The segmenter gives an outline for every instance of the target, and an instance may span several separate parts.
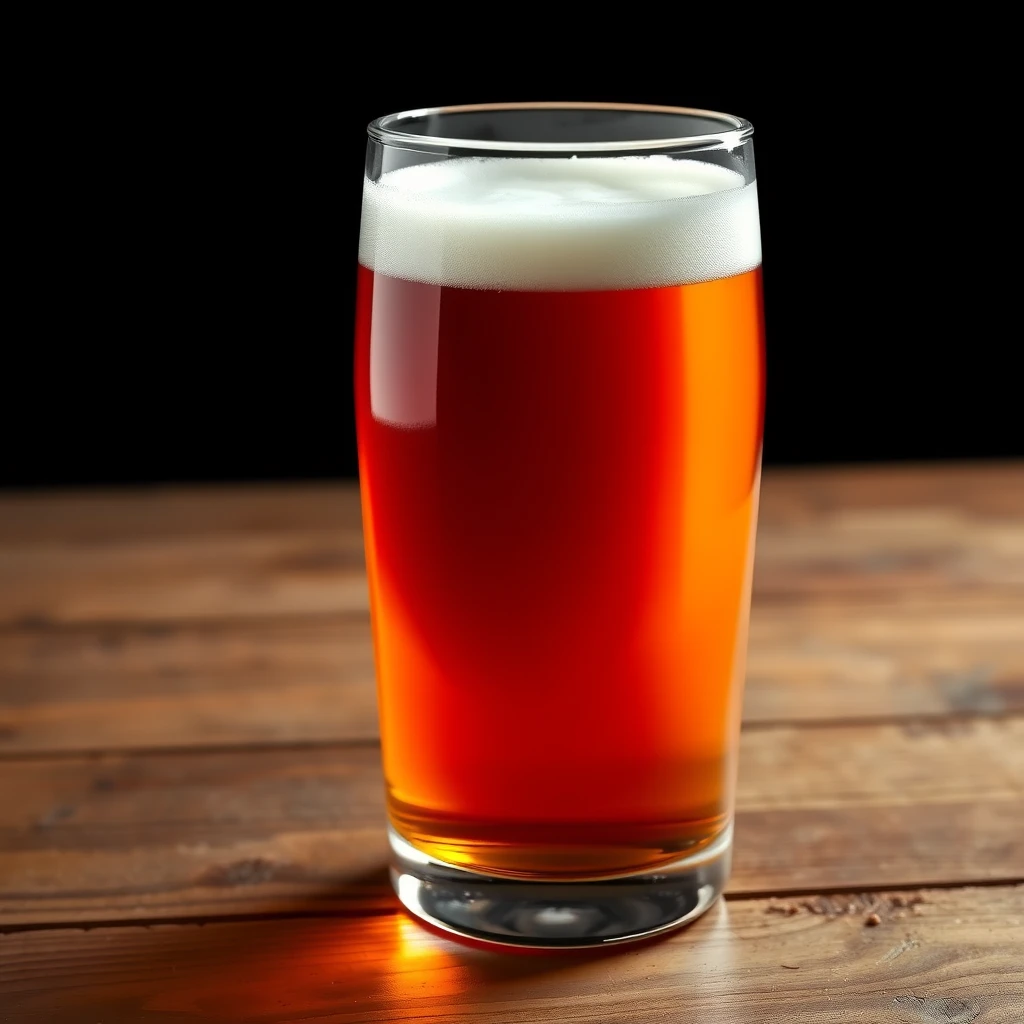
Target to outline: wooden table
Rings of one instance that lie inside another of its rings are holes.
[[[426,931],[400,912],[386,884],[383,810],[358,501],[354,486],[276,486],[11,496],[0,500],[0,1019],[11,1022],[356,1021],[489,1022],[839,1022],[1018,1022],[1024,1011],[1024,463],[770,471],[764,479],[739,786],[735,867],[727,897],[695,925],[656,942],[594,953],[502,954],[465,946]]]

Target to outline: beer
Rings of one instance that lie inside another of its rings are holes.
[[[761,447],[764,373],[760,265],[755,188],[732,170],[699,160],[651,156],[610,159],[463,158],[394,170],[365,185],[358,279],[355,386],[364,523],[378,681],[383,763],[392,825],[414,848],[450,864],[513,879],[587,879],[651,871],[711,843],[728,822],[731,809]]]

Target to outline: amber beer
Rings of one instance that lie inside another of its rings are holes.
[[[713,164],[655,156],[608,160],[466,158],[394,171],[366,184],[360,253],[355,378],[362,496],[389,812],[394,829],[422,853],[490,875],[530,879],[587,879],[653,870],[715,840],[731,813],[761,447],[764,371],[760,265],[755,192],[736,173]]]

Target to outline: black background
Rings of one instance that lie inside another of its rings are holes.
[[[5,447],[0,485],[16,487],[355,476],[356,466],[351,390],[353,291],[366,122],[377,115],[411,107],[516,99],[584,99],[698,106],[740,114],[753,122],[761,204],[768,347],[766,463],[1004,457],[1024,454],[1012,331],[990,312],[997,292],[988,240],[976,235],[971,220],[998,225],[999,211],[964,151],[953,153],[956,173],[940,173],[947,154],[921,126],[936,86],[879,77],[880,54],[868,64],[732,55],[720,47],[699,56],[661,51],[629,64],[530,51],[527,59],[479,55],[472,61],[321,38],[323,25],[275,39],[272,25],[248,45],[223,35],[207,47],[161,48],[81,65],[40,137],[43,155],[26,159],[28,233],[12,288],[21,313],[10,320],[2,382]],[[948,108],[970,110],[972,95],[945,83]]]

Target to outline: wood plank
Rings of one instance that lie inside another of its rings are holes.
[[[762,492],[760,519],[769,526],[807,523],[831,515],[883,508],[902,510],[915,508],[956,509],[977,522],[1019,519],[1024,512],[1024,461],[1019,460],[984,460],[825,466],[785,467],[774,466],[765,470],[766,485]]]
[[[57,493],[8,494],[0,498],[0,624],[47,624],[116,621],[160,621],[367,610],[358,487],[353,483],[165,487]]]
[[[326,1024],[385,1022],[512,1024],[613,1021],[617,1024],[662,1024],[666,1022],[813,1024],[826,1020],[852,1024],[1015,1024],[1024,1012],[1024,888],[997,887],[886,893],[807,902],[790,915],[768,900],[722,900],[691,927],[656,942],[591,953],[512,955],[460,944],[425,930],[401,914],[346,920],[298,920],[26,932],[0,936],[0,994],[12,1021],[44,1020],[57,1024],[258,1020],[266,1024],[307,1019]],[[880,924],[865,926],[870,912],[878,913]]]
[[[275,749],[5,761],[0,769],[0,922],[17,923],[173,918],[198,915],[384,910],[395,907],[385,881],[383,789],[375,746],[331,749]],[[736,857],[730,892],[747,893],[1019,880],[1024,874],[1024,841],[1019,812],[1024,791],[1024,718],[921,724],[773,728],[745,732],[741,742]]]
[[[184,623],[0,632],[0,752],[105,750],[308,741],[373,739],[377,734],[376,697],[369,623],[365,614],[354,618],[245,620],[216,623]]]
[[[278,483],[71,489],[64,491],[4,491],[0,497],[0,547],[16,548],[38,544],[116,544],[128,538],[178,540],[191,536],[327,532],[359,521],[358,490],[352,482],[322,483],[282,482]],[[1019,518],[1024,512],[1024,460],[975,461],[765,468],[759,519],[769,525],[794,525],[857,509],[930,507],[959,509],[980,521]]]
[[[366,611],[368,603],[361,534],[354,528],[297,532],[278,535],[204,536],[199,538],[138,540],[131,536],[108,545],[36,544],[17,550],[0,550],[0,624],[34,626],[89,622],[170,622],[208,618],[229,618],[310,613]]]
[[[360,524],[358,488],[351,483],[280,483],[71,489],[66,491],[4,492],[0,497],[0,547],[11,549],[57,546],[106,548],[126,542],[165,541],[175,544],[188,538],[247,536],[268,537],[309,533],[324,534]]]
[[[325,486],[158,489],[118,494],[14,495],[0,501],[0,624],[172,620],[358,611],[367,607],[356,487],[352,484]],[[946,466],[766,472],[765,476],[754,587],[758,600],[789,602],[843,596],[897,605],[918,593],[942,590],[988,599],[1021,601],[1024,579],[1024,462],[994,466]]]
[[[1024,591],[1020,599],[1001,606],[949,601],[937,602],[928,597],[882,608],[870,603],[834,601],[811,602],[798,608],[755,602],[751,618],[744,709],[745,723],[1010,713],[1024,710]]]
[[[0,753],[65,752],[284,742],[371,739],[377,735],[373,658],[368,617],[333,615],[282,620],[134,625],[0,632]],[[796,616],[789,607],[757,607],[752,620],[744,715],[747,724],[976,714],[991,715],[1024,710],[1024,644],[1020,640],[1022,613],[1012,608],[910,606],[894,609],[821,603]]]
[[[760,511],[754,589],[761,602],[806,600],[818,597],[870,599],[896,605],[924,593],[1001,595],[1014,601],[1019,610],[1024,599],[1024,462],[998,464],[846,467],[829,472],[816,469],[780,470],[766,476]]]
[[[368,618],[361,614],[279,619],[120,624],[0,632],[0,752],[78,751],[371,739],[377,735],[373,663]],[[1000,713],[1024,710],[1024,607],[937,606],[927,601],[883,610],[864,604],[818,603],[795,614],[790,606],[757,606],[752,617],[744,718],[747,724]]]

